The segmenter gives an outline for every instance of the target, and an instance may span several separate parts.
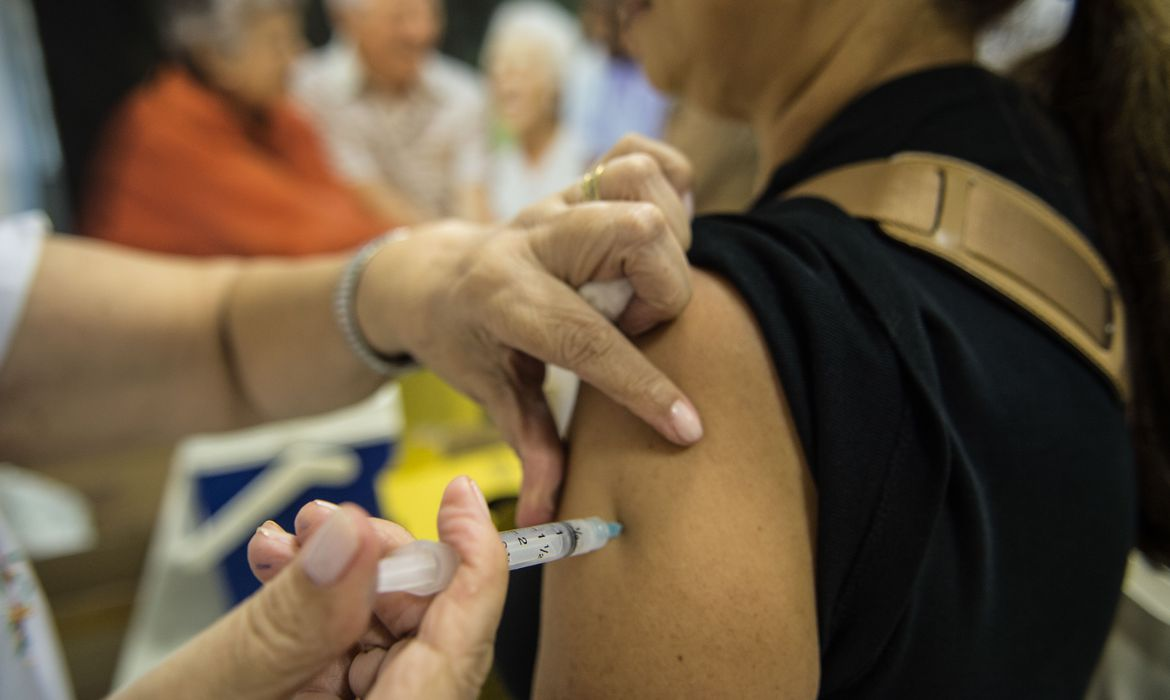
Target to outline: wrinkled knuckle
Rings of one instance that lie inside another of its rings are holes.
[[[662,173],[657,161],[651,156],[641,152],[628,155],[623,158],[623,169],[629,172],[631,177],[640,182],[645,182]]]
[[[246,658],[256,674],[272,677],[287,671],[290,661],[304,656],[305,650],[311,648],[312,640],[305,638],[305,630],[299,622],[301,613],[291,601],[276,588],[265,590],[267,595],[266,605],[244,605],[242,612],[242,633],[236,641],[238,645],[235,658]]]
[[[617,143],[616,150],[628,152],[641,150],[645,140],[642,136],[635,132],[628,132],[620,138]]]
[[[639,203],[632,206],[628,212],[628,219],[626,227],[634,243],[641,244],[651,244],[669,234],[669,224],[663,211],[656,205],[649,203]]]
[[[614,333],[611,328],[602,323],[578,319],[569,323],[560,337],[560,356],[563,364],[570,369],[589,365],[608,355],[613,351],[615,344]]]
[[[673,316],[679,314],[689,305],[693,293],[689,284],[684,281],[673,282],[665,287],[657,302],[657,307],[664,312]]]
[[[506,289],[515,273],[516,264],[512,257],[504,251],[494,248],[486,248],[472,260],[469,260],[452,283],[452,295],[457,308],[480,308],[486,301],[494,299]],[[448,313],[451,309],[437,309]]]

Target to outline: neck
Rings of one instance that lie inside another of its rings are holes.
[[[404,97],[413,91],[418,86],[418,81],[406,81],[393,79],[381,78],[369,73],[366,78],[366,85],[375,92],[393,97]]]
[[[865,92],[897,77],[934,67],[974,61],[974,41],[972,36],[944,26],[925,31],[920,27],[902,29],[881,25],[880,20],[859,22],[838,41],[837,45],[815,73],[793,95],[790,88],[784,96],[777,95],[785,87],[778,85],[764,92],[751,113],[751,121],[760,149],[760,170],[757,176],[757,189],[762,189],[775,169],[798,154],[824,125],[852,101]],[[918,42],[900,41],[911,35],[925,37]],[[891,37],[889,41],[872,41],[874,36]]]
[[[526,159],[530,164],[538,163],[552,143],[556,135],[558,125],[556,118],[541,119],[519,135],[519,144]]]

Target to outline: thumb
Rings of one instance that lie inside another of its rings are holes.
[[[507,558],[482,493],[471,479],[462,477],[450,483],[444,494],[438,517],[439,538],[457,552],[460,563],[450,584],[432,600],[415,638],[389,651],[374,690],[366,697],[372,700],[388,700],[394,698],[476,698],[491,668],[494,636],[501,618],[508,580]]]
[[[260,591],[154,671],[129,697],[228,697],[247,700],[286,699],[350,649],[367,628],[372,613],[373,595],[380,545],[363,509],[348,504],[336,512],[310,539],[294,561]]]
[[[347,652],[367,629],[372,612],[373,596],[380,545],[363,509],[348,504],[334,513],[307,542],[297,559],[234,614],[229,639],[236,644],[236,652],[230,667],[237,677],[232,686],[236,697],[257,698],[284,698],[309,681],[331,662]]]

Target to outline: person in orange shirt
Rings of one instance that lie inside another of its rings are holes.
[[[298,2],[294,0],[168,0],[166,32],[175,59],[131,95],[111,121],[96,159],[81,214],[82,234],[153,251],[190,255],[308,255],[352,248],[394,225],[363,206],[360,199],[332,172],[320,140],[307,121],[286,98],[287,74],[303,43]]]

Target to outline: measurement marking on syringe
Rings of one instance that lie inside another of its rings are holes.
[[[513,570],[579,555],[599,549],[621,532],[621,525],[596,518],[578,519],[499,533],[504,546],[509,569]],[[423,595],[430,595],[446,587],[458,563],[458,557],[448,545],[435,542],[417,541],[403,547],[379,564],[379,579],[378,588],[379,592],[402,591]]]

